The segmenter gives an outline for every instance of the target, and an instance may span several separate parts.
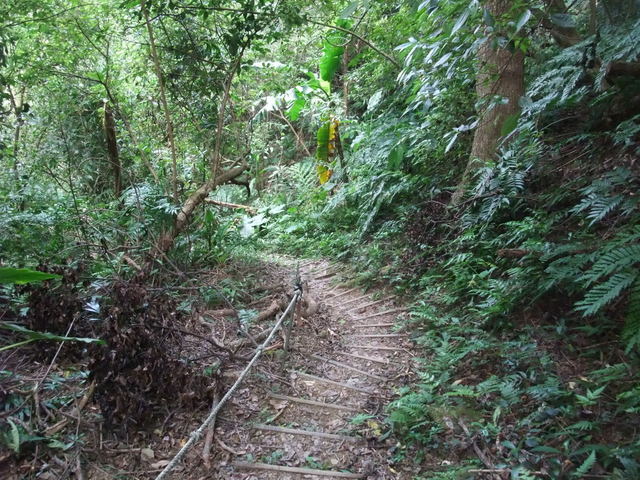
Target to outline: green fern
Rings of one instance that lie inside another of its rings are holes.
[[[596,461],[596,454],[595,449],[576,470],[572,476],[575,478],[583,478],[592,468]]]
[[[591,285],[597,281],[615,272],[621,271],[640,261],[640,244],[636,244],[619,247],[605,253],[595,262],[591,268],[581,279],[586,282],[587,287]]]
[[[575,213],[587,212],[586,218],[590,220],[590,226],[596,224],[612,214],[616,210],[621,211],[621,216],[627,216],[637,209],[639,199],[635,196],[637,177],[628,168],[619,167],[612,170],[579,191],[584,197],[571,211]]]
[[[601,310],[607,305],[620,296],[623,291],[633,284],[638,276],[637,272],[630,271],[613,274],[606,282],[597,285],[589,290],[583,299],[575,304],[576,310],[582,312],[584,316],[594,315]]]
[[[623,333],[623,338],[627,343],[627,353],[636,347],[640,347],[640,276],[635,282],[629,292],[629,298],[626,316],[626,321]]]

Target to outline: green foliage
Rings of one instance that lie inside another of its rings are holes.
[[[86,343],[94,343],[104,345],[105,343],[103,340],[91,338],[70,337],[57,335],[45,332],[37,332],[22,326],[4,322],[0,323],[0,329],[8,330],[17,333],[26,338],[26,340],[13,344],[0,347],[0,351],[2,351],[14,348],[36,341],[49,340],[62,342],[67,341],[76,341]]]
[[[319,62],[319,70],[320,78],[327,83],[332,81],[341,64],[343,55],[345,51],[345,46],[347,39],[347,35],[341,31],[334,30],[323,40],[323,54]],[[349,29],[351,22],[345,19],[339,19],[336,24],[340,27]]]
[[[61,278],[59,275],[51,274],[28,269],[19,269],[3,267],[0,270],[0,284],[19,284],[19,285],[41,281]]]

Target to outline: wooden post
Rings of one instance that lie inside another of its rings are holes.
[[[291,317],[287,326],[284,333],[284,345],[283,347],[285,352],[289,352],[290,344],[290,340],[292,333],[293,325],[295,321],[295,314],[297,303],[302,295],[302,285],[300,273],[300,265],[298,264],[296,268],[296,272],[294,290],[294,303],[293,308],[291,311]]]

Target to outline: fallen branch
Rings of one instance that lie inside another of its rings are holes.
[[[243,209],[252,214],[254,214],[258,211],[256,209],[250,206],[239,204],[227,202],[220,201],[208,198],[204,201],[209,204],[223,207],[239,209]]]
[[[283,302],[282,299],[275,299],[268,308],[258,314],[255,320],[258,323],[272,317],[277,314],[277,312],[281,310],[283,306]]]
[[[236,456],[242,455],[246,453],[245,451],[238,451],[234,450],[223,442],[220,438],[216,437],[215,439],[219,446],[224,450]]]
[[[207,316],[213,318],[233,317],[237,317],[237,311],[234,309],[222,309],[218,310],[209,310],[202,312],[202,314]]]
[[[96,384],[94,379],[91,383],[85,394],[78,404],[73,413],[74,414],[68,414],[67,418],[57,423],[49,428],[45,432],[45,436],[49,437],[54,435],[64,429],[72,418],[77,417],[85,407],[91,398],[94,392]]]
[[[206,467],[211,467],[210,457],[210,453],[212,441],[214,436],[215,424],[215,417],[209,427],[205,440],[205,444],[203,450],[203,461]],[[219,396],[216,390],[214,397],[212,405],[212,410],[216,407],[219,402]]]
[[[206,182],[194,192],[190,196],[184,203],[180,211],[177,215],[172,229],[161,236],[157,243],[157,250],[156,257],[161,256],[167,252],[173,247],[175,240],[187,226],[192,215],[198,206],[202,204],[211,191],[220,185],[228,182],[244,173],[250,166],[245,162],[218,175]]]
[[[270,330],[266,329],[255,335],[251,335],[247,332],[243,332],[247,335],[247,338],[242,339],[234,343],[230,348],[237,352],[239,349],[249,345],[256,344],[256,342],[263,340],[268,334]],[[254,320],[256,323],[260,323],[276,315],[283,307],[283,301],[278,299],[273,301],[271,305],[266,309],[258,314]]]
[[[155,479],[160,480],[165,479],[196,442],[201,438],[204,432],[215,419],[218,413],[239,387],[242,382],[269,344],[284,321],[299,299],[300,292],[296,291],[287,308],[276,323],[267,338],[257,350],[255,354],[232,386],[212,410],[201,426],[192,433],[189,439],[165,468]]]

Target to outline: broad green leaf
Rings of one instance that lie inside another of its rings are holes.
[[[372,95],[369,100],[367,106],[367,111],[371,112],[372,111],[378,106],[383,96],[383,90],[379,90],[379,91]]]
[[[433,66],[434,69],[439,67],[446,63],[452,56],[452,52],[448,52],[441,57],[440,58]]]
[[[327,162],[329,158],[330,127],[331,122],[328,121],[322,125],[319,129],[317,133],[317,145],[316,158],[321,162]]]
[[[456,132],[448,143],[445,149],[445,153],[448,153],[451,149],[455,143],[458,137],[459,133],[457,132]]]
[[[531,451],[538,453],[560,454],[561,454],[561,451],[555,448],[548,446],[542,445],[531,448]]]
[[[405,151],[405,147],[403,143],[394,147],[389,154],[387,161],[388,169],[392,171],[400,170],[404,159]]]
[[[328,97],[331,93],[330,82],[325,81],[311,73],[309,73],[310,80],[307,82],[307,86],[312,90],[322,90]]]
[[[468,8],[463,11],[463,12],[457,20],[452,29],[451,34],[452,35],[453,35],[464,25],[468,18],[470,14],[470,10]]]
[[[505,137],[514,131],[517,125],[518,121],[520,117],[520,112],[507,116],[504,122],[501,129],[501,137]]]
[[[299,117],[301,112],[306,105],[306,100],[303,96],[296,92],[296,98],[287,112],[287,117],[292,121],[296,121]]]
[[[96,71],[92,71],[85,74],[86,77],[90,79],[101,83],[104,81],[104,77],[100,72]]]
[[[330,83],[333,79],[340,65],[345,50],[344,45],[348,40],[347,34],[340,31],[333,31],[323,40],[323,55],[320,60],[319,65],[320,80]],[[349,28],[351,24],[349,20],[342,18],[337,21],[336,25],[343,28]]]
[[[515,33],[518,33],[530,19],[532,15],[532,12],[528,9],[526,9],[519,19],[516,25]]]
[[[329,81],[324,81],[326,80],[319,79],[319,84],[320,88],[324,91],[327,96],[329,96],[331,93],[331,85]]]
[[[324,40],[323,55],[320,60],[319,66],[320,78],[324,81],[331,82],[340,66],[343,54],[345,50],[343,46],[334,44],[333,41],[337,40],[340,41],[344,41],[340,38],[335,38],[332,40]]]
[[[20,434],[18,429],[15,423],[10,419],[12,418],[7,418],[7,421],[10,425],[10,430],[6,436],[5,442],[8,447],[16,453],[19,453],[20,447]]]
[[[86,343],[97,343],[103,345],[107,343],[100,339],[76,337],[71,337],[61,336],[46,332],[38,332],[19,325],[8,323],[0,323],[0,328],[16,332],[22,334],[27,337],[30,341],[43,340],[66,341],[76,341]]]
[[[28,269],[19,269],[2,267],[4,268],[0,268],[0,284],[23,284],[61,278],[60,275],[51,274]]]

